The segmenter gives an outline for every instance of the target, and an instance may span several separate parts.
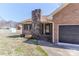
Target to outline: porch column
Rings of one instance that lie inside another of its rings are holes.
[[[54,42],[52,43],[57,44],[58,42],[58,30],[59,30],[57,25],[55,23],[54,26]]]
[[[43,32],[44,30],[43,34],[45,34],[45,23],[43,23]]]

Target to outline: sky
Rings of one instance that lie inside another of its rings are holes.
[[[2,19],[10,21],[11,20],[19,22],[23,20],[31,18],[31,14],[32,10],[37,9],[41,9],[42,11],[42,15],[50,15],[54,10],[58,8],[61,4],[53,3],[0,3],[0,19]]]

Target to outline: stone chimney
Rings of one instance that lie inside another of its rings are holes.
[[[38,37],[40,34],[40,27],[41,15],[41,9],[36,9],[32,11],[32,33],[33,37]]]

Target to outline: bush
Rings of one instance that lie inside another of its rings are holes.
[[[19,36],[24,37],[25,37],[25,34],[22,34]]]

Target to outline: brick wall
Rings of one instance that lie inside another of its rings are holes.
[[[59,41],[59,25],[79,25],[79,3],[72,3],[68,5],[59,12],[53,16],[54,28],[54,41],[57,42]]]

